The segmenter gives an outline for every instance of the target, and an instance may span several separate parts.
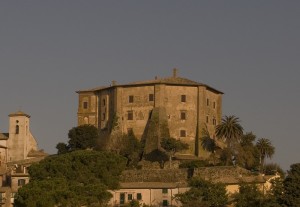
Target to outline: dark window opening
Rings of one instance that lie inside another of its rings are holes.
[[[125,193],[120,193],[120,204],[125,204]]]
[[[133,199],[133,198],[132,194],[128,194],[128,201],[134,200]]]
[[[137,200],[142,200],[142,194],[141,193],[137,193]]]
[[[133,120],[133,111],[128,111],[128,115],[127,119],[129,120]]]
[[[207,106],[209,106],[209,99],[207,99]]]
[[[129,97],[129,103],[133,103],[134,101],[134,97],[135,96],[131,95]]]
[[[104,98],[102,101],[103,102],[103,106],[105,106],[106,102]]]
[[[213,102],[213,107],[215,110],[216,106],[216,102]]]
[[[16,125],[16,132],[15,130],[16,134],[19,134],[19,125]]]
[[[22,186],[25,185],[25,179],[18,179],[18,186]]]
[[[168,190],[169,189],[166,188],[162,189],[162,193],[165,194],[169,193],[168,192]]]
[[[180,130],[180,137],[186,137],[186,130]]]
[[[163,206],[168,206],[168,200],[163,200]]]
[[[181,102],[186,102],[186,95],[181,95]]]
[[[83,108],[86,109],[88,108],[88,102],[84,101],[86,102],[83,102]]]
[[[186,112],[185,111],[181,111],[180,116],[181,120],[186,120]]]
[[[210,117],[206,116],[206,123],[209,123],[209,118]]]
[[[154,94],[149,94],[149,101],[154,101]]]

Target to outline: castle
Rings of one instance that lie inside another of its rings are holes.
[[[77,91],[79,99],[77,118],[78,118],[78,125],[89,124],[96,126],[100,130],[106,130],[112,127],[113,120],[117,117],[119,129],[122,133],[127,133],[132,130],[138,139],[142,139],[147,131],[147,127],[151,118],[151,113],[156,110],[160,120],[165,121],[169,129],[170,136],[180,140],[189,144],[190,149],[183,154],[195,155],[199,157],[204,155],[205,153],[196,138],[206,125],[211,137],[215,136],[215,126],[220,123],[222,114],[222,92],[210,86],[190,80],[185,78],[179,77],[177,69],[173,69],[173,74],[171,77],[161,78],[155,77],[154,80],[135,82],[127,84],[117,84],[114,80],[111,85],[87,90],[83,90]]]

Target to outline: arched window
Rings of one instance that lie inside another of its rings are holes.
[[[16,134],[19,134],[19,125],[16,125]]]
[[[88,117],[84,117],[84,124],[88,124],[89,122],[89,121]]]

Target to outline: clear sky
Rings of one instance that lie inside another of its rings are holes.
[[[240,118],[246,133],[251,131],[259,137],[269,138],[276,148],[276,153],[271,161],[279,164],[286,170],[291,163],[300,162],[300,139],[298,131],[300,112],[299,80],[300,74],[300,1],[254,0],[249,1],[239,0],[234,1],[164,0],[141,1],[55,0],[48,1],[32,0],[26,1],[4,0],[0,3],[0,128],[1,132],[8,132],[8,114],[20,110],[31,115],[31,130],[39,143],[39,147],[50,153],[56,153],[55,145],[59,142],[67,142],[67,131],[75,126],[78,103],[76,90],[108,85],[114,80],[120,83],[151,79],[157,76],[163,77],[170,76],[174,67],[178,68],[180,76],[209,85],[224,92],[223,101],[223,115],[234,115]]]

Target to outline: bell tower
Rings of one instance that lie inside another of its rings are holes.
[[[7,144],[8,152],[7,162],[14,161],[23,160],[27,158],[28,152],[31,150],[35,150],[37,149],[37,145],[36,141],[30,132],[30,116],[21,111],[17,111],[19,112],[9,114],[9,136]]]

